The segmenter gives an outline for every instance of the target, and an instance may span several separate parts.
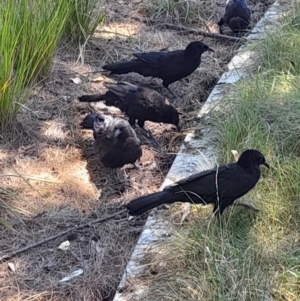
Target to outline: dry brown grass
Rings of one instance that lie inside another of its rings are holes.
[[[96,108],[76,101],[79,95],[105,92],[104,82],[121,79],[160,90],[161,81],[132,74],[112,78],[102,75],[102,81],[91,81],[100,75],[87,72],[98,70],[105,63],[131,58],[134,51],[158,50],[166,47],[170,50],[182,49],[191,41],[202,37],[169,30],[158,30],[154,23],[140,22],[141,18],[149,18],[157,22],[178,22],[198,29],[217,31],[215,24],[224,8],[218,1],[176,1],[172,11],[166,9],[162,0],[144,1],[120,1],[104,1],[107,14],[107,23],[96,35],[80,58],[85,64],[78,64],[78,53],[67,45],[61,45],[54,60],[52,72],[49,79],[35,89],[29,101],[19,114],[18,123],[0,135],[0,165],[2,185],[17,193],[26,201],[16,200],[13,204],[31,212],[31,216],[24,216],[25,227],[4,211],[0,213],[17,229],[16,233],[1,227],[1,253],[6,253],[45,238],[69,227],[116,211],[129,200],[142,194],[153,192],[159,188],[187,131],[200,126],[195,118],[207,96],[226,66],[236,45],[207,39],[203,41],[216,50],[215,54],[203,54],[201,66],[192,75],[169,86],[179,98],[170,100],[183,114],[183,133],[177,133],[171,125],[163,125],[146,122],[161,150],[156,150],[153,141],[144,146],[139,171],[125,168],[113,171],[103,167],[93,152],[91,133],[80,129],[79,124],[84,116]],[[16,268],[15,273],[9,270],[6,262],[0,263],[0,300],[111,300],[142,228],[145,218],[128,221],[125,216],[119,219],[78,231],[67,237],[62,237],[11,259]],[[84,273],[68,282],[59,283],[60,279],[78,268],[83,268]],[[98,110],[116,116],[122,115],[118,110],[97,104]],[[57,250],[58,245],[67,239],[72,243],[69,251]],[[76,84],[71,81],[75,77],[80,77],[82,83]],[[254,20],[264,12],[260,8],[255,15]],[[260,5],[249,1],[254,10]],[[204,2],[209,4],[203,9]],[[184,10],[189,5],[188,13]]]

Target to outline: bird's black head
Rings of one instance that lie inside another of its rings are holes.
[[[242,153],[238,161],[238,163],[240,166],[248,168],[254,165],[258,167],[261,165],[265,165],[267,168],[271,168],[270,167],[265,158],[263,154],[256,150],[252,149],[248,149]]]
[[[192,42],[186,47],[185,51],[185,55],[187,58],[192,57],[199,56],[200,59],[200,57],[203,52],[208,51],[214,52],[215,51],[208,46],[202,42],[200,41],[193,41],[195,42]]]
[[[179,114],[177,110],[171,105],[166,105],[161,111],[161,122],[168,123],[175,125],[177,127],[178,131],[180,131],[179,118]]]

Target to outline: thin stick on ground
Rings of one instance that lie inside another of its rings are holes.
[[[131,19],[145,24],[154,26],[158,29],[164,28],[173,30],[178,31],[178,34],[180,34],[180,31],[184,31],[186,33],[198,34],[203,36],[205,37],[217,39],[225,41],[245,41],[246,39],[244,38],[228,36],[227,35],[211,33],[209,32],[197,29],[198,30],[181,25],[178,25],[166,23],[159,23],[159,21],[151,19],[145,19],[132,16],[131,15]]]
[[[205,37],[217,39],[225,41],[230,41],[239,42],[246,41],[246,39],[244,38],[234,37],[220,34],[205,32],[207,31],[198,30],[191,28],[186,27],[181,25],[177,25],[165,23],[161,23],[163,24],[158,24],[154,25],[159,29],[164,28],[178,31],[178,33],[182,32],[183,31],[186,33],[198,34],[203,36]]]
[[[0,261],[3,261],[15,256],[19,254],[41,245],[45,243],[50,241],[67,234],[72,231],[81,229],[87,227],[89,227],[94,224],[106,221],[115,217],[118,215],[123,213],[127,211],[127,209],[123,209],[123,210],[117,212],[113,214],[91,221],[88,222],[78,226],[75,226],[64,231],[39,241],[38,242],[12,252],[9,254],[0,257]]]

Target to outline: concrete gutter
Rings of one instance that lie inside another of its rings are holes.
[[[116,294],[113,301],[122,301],[145,300],[147,295],[147,284],[140,280],[140,277],[148,267],[141,264],[142,260],[156,247],[158,243],[164,241],[165,237],[169,236],[172,231],[172,225],[158,210],[154,209],[150,214],[147,220],[144,228],[125,270]],[[211,168],[215,165],[217,155],[216,152],[217,147],[213,144],[214,136],[213,129],[209,127],[205,127],[201,132],[201,138],[198,131],[197,135],[193,132],[187,135],[161,187],[161,189],[183,178],[195,173]],[[198,115],[203,120],[209,118],[207,115],[210,111],[216,109],[225,94],[228,94],[239,80],[251,75],[249,71],[253,65],[254,51],[244,50],[245,46],[242,46],[228,65],[228,71],[224,73],[212,91]],[[285,13],[284,8],[276,1],[267,11],[264,16],[256,25],[248,36],[246,40],[263,40],[265,30],[270,30],[274,29],[280,17]]]

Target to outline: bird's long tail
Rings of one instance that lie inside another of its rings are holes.
[[[87,115],[81,123],[80,125],[84,128],[87,129],[94,129],[93,124],[95,119],[97,115],[97,113],[89,113],[91,114]]]
[[[103,68],[105,70],[111,71],[111,74],[125,74],[131,72],[137,72],[137,70],[139,70],[141,66],[141,61],[139,60],[131,60],[133,61],[121,62],[112,64],[104,65]]]
[[[128,204],[127,203],[126,207],[129,211],[129,214],[134,216],[142,214],[149,210],[154,208],[162,204],[167,203],[173,203],[180,200],[182,197],[179,196],[169,191],[162,191],[160,192],[154,193],[149,195],[143,196],[132,201]]]
[[[106,98],[105,94],[96,94],[94,95],[83,95],[77,98],[81,102],[94,102],[99,101],[107,99]]]

